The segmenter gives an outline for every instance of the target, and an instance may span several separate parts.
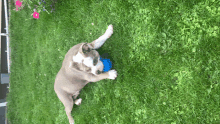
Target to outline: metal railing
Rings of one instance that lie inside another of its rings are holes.
[[[9,43],[10,45],[9,38],[8,23],[8,15],[7,2],[8,1],[4,0],[4,4],[5,16],[5,22],[6,26],[5,30],[6,28],[6,33],[1,33],[0,35],[2,36],[6,36],[7,48],[7,52],[6,50],[7,54],[7,59],[8,73],[10,73],[10,58],[9,57],[10,53],[9,50],[10,52],[9,47]]]
[[[6,42],[7,46],[7,50],[4,52],[7,52],[7,65],[9,75],[10,73],[10,54],[9,43],[10,45],[9,36],[9,28],[8,30],[9,26],[9,22],[8,24],[9,20],[7,5],[7,1],[5,0],[4,0],[4,4],[5,16],[5,20],[6,28],[3,29],[6,29],[6,33],[0,33],[0,36],[6,36],[6,40],[7,44]],[[3,102],[5,103],[0,103],[0,107],[5,106],[6,106],[5,111],[5,124],[7,124],[8,120],[6,116],[7,112],[7,102]],[[6,88],[9,88],[10,87],[10,83],[9,82],[9,87]],[[9,4],[10,2],[10,0],[9,0]],[[9,7],[10,9],[10,4]],[[9,91],[10,93],[10,88]]]

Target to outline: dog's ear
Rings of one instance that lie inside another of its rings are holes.
[[[72,67],[78,70],[80,70],[79,63],[75,62],[73,62],[72,65]]]
[[[72,65],[72,67],[80,71],[83,71],[89,73],[91,72],[91,68],[88,67],[83,64],[80,64],[76,62],[73,62]]]
[[[92,50],[91,46],[88,45],[88,43],[85,43],[82,47],[82,52],[85,54],[91,51]]]

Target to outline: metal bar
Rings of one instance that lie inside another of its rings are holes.
[[[5,124],[7,124],[8,120],[6,116],[7,114],[7,105],[6,103],[5,112]]]
[[[0,103],[0,107],[5,107],[7,104],[7,102],[2,102],[4,103]]]
[[[7,36],[7,34],[3,33],[0,34],[2,36]]]
[[[2,22],[2,17],[1,19],[2,13],[2,0],[0,3],[0,22]],[[0,26],[0,34],[1,32],[2,27],[1,29],[1,23]],[[1,35],[0,37],[0,42],[1,40]],[[1,43],[0,46],[1,48]]]
[[[6,36],[7,40],[7,54],[8,68],[8,73],[10,73],[10,64],[9,53],[10,55],[9,50],[9,42],[10,44],[9,40],[9,36],[8,35]],[[7,6],[6,0],[4,0],[5,13],[5,17],[6,29],[6,34],[8,34],[8,19]]]

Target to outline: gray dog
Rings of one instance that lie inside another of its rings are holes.
[[[113,80],[117,77],[117,73],[116,70],[111,70],[107,72],[103,73],[102,72],[103,68],[103,64],[101,60],[100,62],[100,57],[99,53],[94,49],[96,49],[100,48],[104,43],[113,33],[113,26],[109,24],[108,28],[104,34],[97,39],[91,43],[81,43],[74,46],[68,51],[62,64],[62,66],[57,75],[55,81],[54,85],[54,89],[58,97],[65,107],[65,110],[68,117],[69,121],[70,124],[74,124],[74,120],[72,116],[71,117],[71,113],[74,103],[77,105],[80,105],[82,100],[81,98],[75,100],[76,99],[79,94],[79,92],[87,83],[92,82],[96,82],[105,79],[113,79]],[[75,101],[73,103],[73,96]]]

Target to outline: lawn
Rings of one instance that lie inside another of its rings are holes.
[[[108,39],[102,48],[98,50],[100,54],[105,53],[109,54],[114,65],[112,68],[117,70],[119,76],[114,80],[104,80],[94,83],[89,84],[81,90],[80,96],[83,100],[80,106],[74,105],[72,113],[76,124],[190,124],[220,124],[220,52],[220,1],[216,0],[186,0],[183,2],[180,0],[149,0],[145,2],[141,0],[100,0],[58,0],[55,13],[48,14],[41,11],[39,19],[35,19],[30,16],[32,12],[27,7],[20,11],[16,12],[11,12],[10,29],[10,43],[12,54],[11,58],[10,91],[7,98],[8,104],[8,112],[7,116],[11,124],[68,124],[68,120],[63,105],[59,100],[55,93],[53,88],[56,75],[61,67],[66,52],[73,46],[82,42],[91,42],[103,34],[109,24],[113,24],[114,28],[114,32],[110,39]]]

